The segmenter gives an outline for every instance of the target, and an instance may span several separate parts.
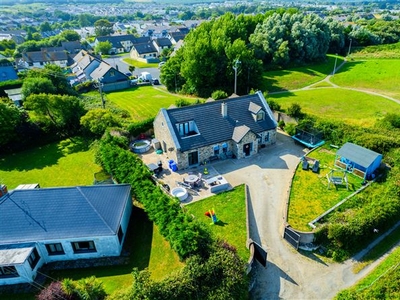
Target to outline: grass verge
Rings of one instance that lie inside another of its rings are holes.
[[[156,68],[158,67],[158,63],[146,63],[142,62],[129,58],[124,58],[123,61],[131,65],[135,66],[135,68]]]
[[[245,196],[245,185],[240,185],[230,191],[224,192],[197,202],[185,206],[188,213],[193,215],[196,218],[210,225],[211,230],[216,237],[226,241],[230,244],[236,247],[238,253],[241,258],[247,261],[249,257],[249,252],[246,246],[246,241],[247,237],[246,230],[246,219]],[[212,209],[214,209],[219,222],[213,226],[211,219],[204,214]]]

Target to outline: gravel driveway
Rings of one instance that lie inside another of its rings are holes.
[[[304,256],[291,247],[282,237],[284,222],[284,211],[291,179],[300,157],[306,153],[306,149],[296,145],[290,137],[278,132],[276,144],[261,150],[259,154],[249,158],[216,163],[214,167],[221,174],[234,186],[245,183],[249,186],[251,201],[249,208],[250,221],[250,234],[252,239],[268,250],[268,263],[266,269],[257,263],[256,281],[251,293],[252,299],[332,299],[337,292],[353,284],[362,277],[374,266],[372,265],[358,274],[353,274],[351,270],[352,264],[351,260],[341,264],[326,264],[315,256],[314,259]]]

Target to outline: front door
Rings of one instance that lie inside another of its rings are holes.
[[[252,143],[246,143],[248,144],[244,144],[243,147],[243,151],[245,155],[245,156],[249,156],[251,152],[251,149]]]
[[[198,151],[194,151],[196,152],[192,152],[188,154],[188,160],[189,166],[193,165],[197,165],[198,163]]]

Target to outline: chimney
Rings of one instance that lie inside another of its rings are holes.
[[[221,113],[224,118],[228,117],[227,116],[227,109],[228,109],[227,105],[225,101],[223,101],[221,105]]]
[[[8,190],[6,185],[2,184],[1,186],[0,184],[0,198],[4,196],[8,193]]]

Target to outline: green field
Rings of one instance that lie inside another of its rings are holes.
[[[261,88],[262,91],[275,92],[279,91],[292,90],[299,89],[317,82],[323,79],[332,72],[334,67],[335,61],[335,56],[329,55],[326,62],[303,67],[291,68],[287,70],[281,70],[264,72],[263,77],[264,84]],[[338,56],[337,63],[338,67],[343,60],[343,57]]]
[[[400,60],[388,59],[370,59],[368,60],[347,62],[331,79],[332,82],[342,87],[350,87],[359,89],[363,89],[383,94],[400,100],[400,85],[398,84],[400,80]]]
[[[219,222],[215,225],[210,225],[212,232],[219,238],[226,241],[230,244],[236,247],[239,255],[243,260],[247,261],[249,257],[249,252],[246,246],[246,241],[247,237],[246,230],[246,219],[245,196],[245,185],[240,185],[233,190],[219,194],[185,206],[189,214],[193,215],[199,220],[208,224],[212,223],[209,217],[205,216],[205,212],[214,209]]]
[[[269,98],[279,103],[283,109],[287,109],[292,103],[298,103],[301,107],[303,112],[323,118],[329,119],[340,120],[347,123],[365,127],[369,127],[375,124],[376,120],[382,117],[388,113],[393,113],[398,112],[400,106],[397,103],[379,96],[372,95],[361,92],[350,90],[335,88],[323,88],[317,89],[292,92],[269,95]]]
[[[123,109],[127,110],[130,114],[133,120],[138,121],[150,118],[154,118],[161,108],[167,108],[175,104],[176,100],[184,98],[194,103],[195,99],[178,95],[172,94],[160,88],[155,88],[152,86],[141,86],[126,90],[110,93],[106,95],[107,99]]]
[[[393,44],[387,44],[377,45],[365,47],[362,47],[352,48],[350,58],[355,59],[363,59],[368,58],[372,59],[377,58],[387,58],[398,59],[400,56],[400,43],[397,43]]]

